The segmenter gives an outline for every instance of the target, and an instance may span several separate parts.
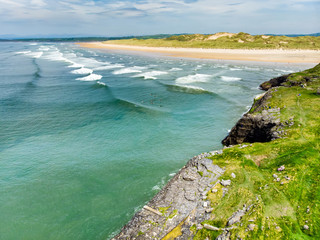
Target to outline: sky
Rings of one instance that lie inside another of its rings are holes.
[[[0,36],[9,35],[24,36],[118,36],[185,33],[200,33],[207,34],[219,32],[246,32],[252,34],[272,33],[277,34],[299,34],[320,32],[320,0],[187,0],[93,0],[89,1],[81,0],[0,0]]]

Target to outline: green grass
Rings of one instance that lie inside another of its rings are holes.
[[[315,94],[320,86],[320,64],[313,69],[294,74],[290,77],[291,81],[298,81],[306,77],[313,79],[306,83],[306,87],[295,86],[291,87],[280,87],[272,93],[273,97],[268,102],[268,106],[281,107],[281,120],[285,121],[292,117],[294,118],[294,125],[290,127],[285,127],[286,135],[282,138],[266,143],[254,143],[244,148],[237,146],[225,149],[223,154],[212,157],[213,162],[221,167],[226,166],[226,171],[222,179],[231,179],[232,183],[227,194],[223,198],[215,197],[210,194],[208,198],[212,200],[213,213],[211,220],[206,223],[219,227],[224,227],[229,217],[236,211],[242,208],[244,204],[253,206],[242,219],[240,223],[236,223],[237,228],[231,231],[231,240],[240,237],[244,239],[320,239],[320,113],[320,95]],[[208,237],[214,240],[218,233],[204,229],[198,231],[194,239],[204,239]],[[253,231],[245,231],[250,223],[257,225]],[[277,168],[282,165],[286,166],[284,172],[278,172]],[[281,181],[277,182],[273,178],[272,174],[277,174]],[[235,179],[230,177],[231,173],[237,174]],[[309,225],[309,230],[304,229],[303,225]],[[284,178],[290,176],[290,181]],[[309,207],[310,211],[306,212]]]
[[[162,39],[129,39],[108,41],[105,43],[112,43],[117,44],[141,46],[158,47],[172,47],[195,48],[212,48],[235,49],[309,49],[320,50],[320,37],[307,36],[297,37],[276,36],[252,35],[241,32],[232,36],[224,36],[214,40],[209,39],[211,35],[207,35],[197,34],[174,36]]]

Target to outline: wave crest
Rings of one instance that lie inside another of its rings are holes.
[[[236,77],[222,76],[220,77],[223,81],[228,82],[238,81],[242,80],[242,78]]]
[[[190,75],[178,78],[177,80],[176,78],[176,83],[181,84],[187,84],[197,82],[207,82],[211,77],[211,75],[203,74],[193,74],[195,75]]]

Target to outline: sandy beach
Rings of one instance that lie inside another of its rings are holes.
[[[261,50],[233,49],[211,49],[189,48],[180,48],[158,47],[150,47],[136,46],[124,45],[110,44],[99,42],[86,42],[84,43],[76,43],[81,47],[101,49],[118,50],[155,53],[159,53],[167,56],[185,58],[211,59],[222,60],[256,61],[267,62],[297,63],[320,63],[320,50],[297,50],[265,49]]]

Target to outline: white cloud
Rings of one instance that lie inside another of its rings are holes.
[[[31,3],[32,5],[38,7],[42,7],[46,5],[46,3],[42,0],[32,0]]]
[[[165,32],[164,28],[169,30],[166,32],[198,32],[196,31],[209,32],[220,27],[238,28],[242,32],[244,27],[258,28],[256,23],[263,19],[267,19],[269,23],[270,29],[278,27],[278,23],[271,19],[278,14],[278,19],[283,19],[291,17],[291,21],[290,25],[299,25],[302,20],[297,18],[292,22],[293,16],[304,16],[303,21],[307,22],[307,19],[315,19],[317,14],[319,21],[319,0],[266,0],[262,1],[252,0],[229,0],[227,1],[215,0],[132,0],[106,1],[66,0],[0,0],[0,30],[2,27],[1,23],[12,22],[17,22],[24,23],[26,28],[31,28],[29,22],[32,21],[38,24],[48,25],[65,28],[73,26],[75,28],[81,24],[91,30],[100,27],[111,29],[114,25],[116,29],[128,29],[133,32],[135,26],[146,29]],[[314,20],[309,20],[312,24]],[[132,26],[130,30],[128,26]]]

